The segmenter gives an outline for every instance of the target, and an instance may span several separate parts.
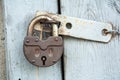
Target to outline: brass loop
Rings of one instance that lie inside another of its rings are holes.
[[[32,32],[36,23],[40,21],[42,19],[46,19],[51,21],[52,19],[50,17],[46,16],[41,15],[43,16],[38,16],[33,19],[29,25],[27,34],[28,36],[32,36]]]

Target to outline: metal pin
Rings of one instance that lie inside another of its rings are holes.
[[[116,35],[120,35],[120,32],[115,30],[110,30],[112,31],[105,31],[105,34],[109,34]]]

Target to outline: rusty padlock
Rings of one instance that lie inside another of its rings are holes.
[[[27,33],[27,36],[25,37],[23,46],[24,50],[24,54],[27,60],[32,64],[39,67],[39,66],[44,67],[50,66],[54,64],[61,58],[63,51],[63,41],[61,36],[58,36],[58,24],[57,24],[58,22],[51,18],[47,16],[41,15],[43,16],[38,16],[33,19],[29,25]],[[34,32],[36,25],[39,25],[39,28],[42,29],[37,31],[41,34],[34,36]],[[53,33],[52,35],[49,33]],[[46,37],[47,35],[47,39]]]

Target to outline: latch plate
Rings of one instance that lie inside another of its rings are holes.
[[[82,19],[71,17],[61,15],[45,12],[37,12],[36,16],[37,14],[37,16],[41,15],[45,15],[50,17],[54,19],[55,20],[60,22],[59,33],[59,35],[71,36],[72,37],[84,39],[89,40],[103,42],[109,42],[111,40],[112,34],[106,34],[106,36],[103,32],[104,30],[111,31],[112,29],[112,25],[108,23],[100,22],[93,21],[89,20]]]

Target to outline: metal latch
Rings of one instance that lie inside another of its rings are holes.
[[[113,28],[112,30],[112,25],[108,23],[99,22],[88,20],[81,19],[72,17],[69,17],[61,15],[44,12],[38,12],[37,11],[36,16],[30,23],[28,28],[27,35],[24,40],[24,52],[25,56],[29,62],[33,64],[33,65],[40,66],[50,66],[54,64],[61,58],[63,51],[63,41],[61,36],[59,35],[69,36],[77,38],[80,38],[94,41],[103,42],[109,42],[112,36]],[[111,30],[112,32],[110,32]]]
[[[52,18],[52,20],[53,18],[55,22],[56,21],[60,22],[58,34],[60,35],[69,36],[73,37],[78,38],[89,40],[101,42],[109,42],[111,40],[112,34],[107,34],[103,32],[106,31],[104,32],[108,31],[112,31],[113,29],[112,30],[112,25],[109,23],[99,22],[88,20],[77,18],[65,16],[51,13],[45,12],[37,12],[36,15],[36,17],[39,17],[41,15]]]

